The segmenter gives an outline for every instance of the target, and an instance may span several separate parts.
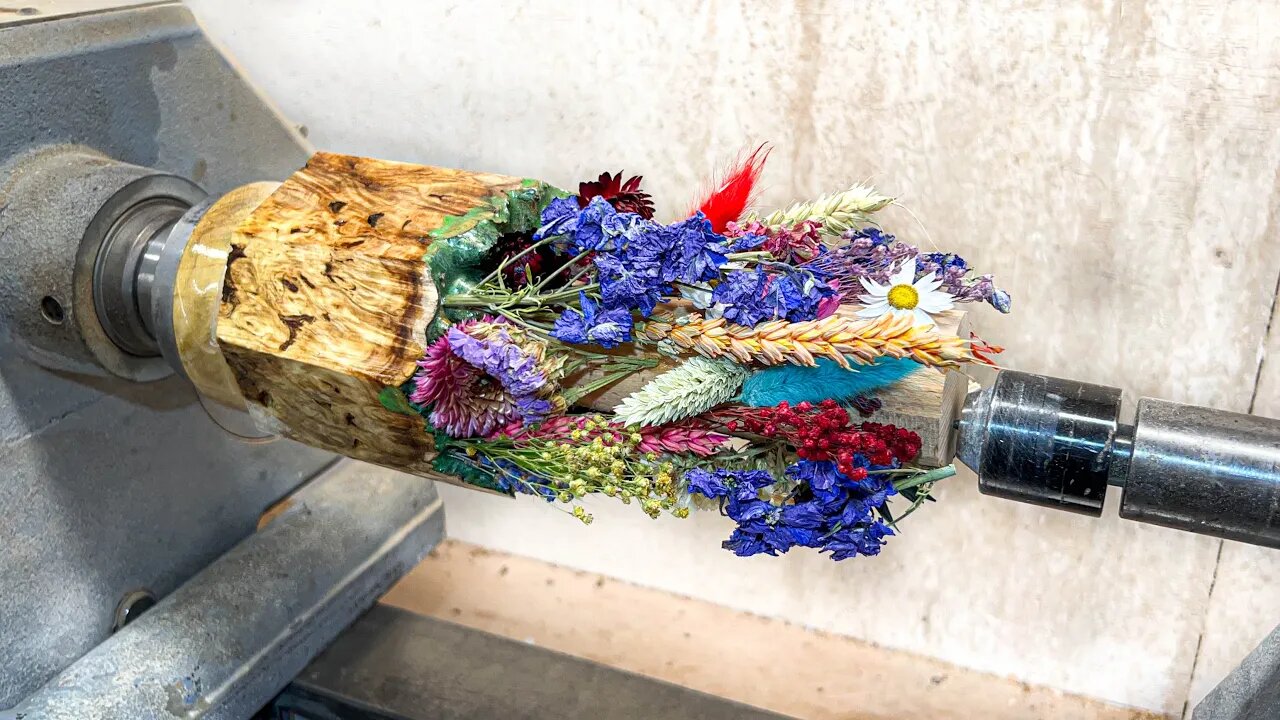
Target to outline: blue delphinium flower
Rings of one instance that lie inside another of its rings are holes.
[[[480,466],[491,474],[500,490],[507,492],[515,491],[524,494],[537,495],[549,502],[554,502],[557,497],[557,491],[546,479],[532,475],[525,470],[509,460],[501,459],[494,460],[485,455],[481,454],[478,458]]]
[[[539,241],[545,238],[568,235],[575,232],[580,209],[575,198],[554,198],[542,212],[540,216],[541,225],[535,233],[532,239]]]
[[[560,340],[576,344],[595,343],[607,349],[631,340],[633,321],[630,311],[620,308],[610,309],[601,311],[599,304],[580,290],[579,295],[580,310],[569,308],[562,312],[550,334]]]
[[[828,538],[821,548],[819,552],[830,552],[833,560],[842,560],[858,556],[874,556],[878,554],[883,544],[883,539],[894,534],[893,530],[882,521],[877,520],[871,524],[843,529]]]
[[[639,310],[643,317],[647,317],[662,298],[666,284],[662,281],[661,266],[657,262],[646,259],[640,248],[628,249],[616,252],[603,252],[596,255],[593,261],[597,269],[597,278],[600,286],[602,302],[606,308],[613,309]]]
[[[750,327],[766,321],[783,319],[793,322],[799,322],[817,319],[820,302],[837,294],[826,282],[807,270],[793,270],[782,273],[770,273],[758,267],[753,270],[737,270],[728,272],[712,294],[713,306],[729,321]]]
[[[698,283],[717,277],[719,268],[726,262],[726,245],[724,236],[714,232],[710,222],[701,211],[684,220],[667,226],[663,230],[664,238],[660,241],[663,246],[663,281],[668,282],[679,281],[687,283]]]
[[[646,318],[664,297],[676,294],[672,282],[697,283],[714,278],[726,260],[727,242],[724,236],[714,232],[709,221],[699,212],[686,219],[664,227],[633,213],[619,213],[604,199],[595,196],[583,209],[577,210],[568,202],[553,201],[541,214],[542,224],[534,238],[565,237],[567,241],[556,244],[559,251],[577,254],[593,250],[602,304],[605,312],[637,310]],[[573,335],[578,324],[574,317],[562,317],[565,333]]]
[[[858,230],[849,230],[842,234],[843,238],[850,241],[851,244],[855,244],[859,240],[864,239],[869,240],[871,247],[892,245],[896,240],[895,236],[884,232],[878,228],[869,226]]]
[[[749,251],[759,247],[769,238],[765,235],[761,234],[746,233],[730,239],[725,249],[725,253],[733,253]]]
[[[617,229],[616,210],[606,201],[599,197],[591,199],[586,207],[581,210],[576,220],[573,239],[572,252],[576,254],[589,250],[596,250],[601,248],[610,238],[606,230],[607,225],[611,231]]]
[[[727,320],[744,326],[751,327],[770,317],[770,313],[763,300],[767,277],[762,269],[758,268],[752,270],[736,270],[727,272],[712,294],[713,307],[718,309],[721,315]]]
[[[758,554],[777,555],[777,552],[768,547],[763,538],[759,534],[747,532],[736,528],[731,534],[729,539],[722,542],[722,547],[733,552],[740,557],[747,557]]]
[[[828,520],[821,508],[814,503],[806,503],[782,506],[757,498],[726,503],[726,514],[739,524],[733,536],[723,546],[740,555],[762,552],[772,555],[786,552],[794,546],[819,547]]]
[[[806,483],[816,499],[822,502],[836,502],[844,497],[844,489],[840,483],[849,480],[837,470],[837,464],[832,461],[817,461],[801,460],[787,467],[785,472],[787,477],[793,481]]]
[[[736,501],[744,501],[757,498],[759,490],[775,483],[775,479],[769,472],[761,470],[733,471],[720,469],[710,470],[695,468],[684,473],[684,478],[688,484],[690,492],[695,492],[712,499],[724,498]]]
[[[760,490],[774,483],[774,477],[766,471],[736,471],[693,469],[684,474],[690,492],[721,500],[723,512],[738,525],[722,546],[740,556],[760,554],[777,555],[797,546],[817,548],[837,559],[877,554],[884,538],[893,534],[891,529],[876,513],[896,491],[885,475],[871,474],[857,481],[839,471],[835,462],[801,459],[786,468],[787,477],[798,484],[792,501],[780,505],[759,497]],[[856,454],[852,464],[855,468],[885,469],[871,466],[865,457]]]

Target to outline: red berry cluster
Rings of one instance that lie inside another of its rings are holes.
[[[894,459],[907,462],[919,453],[921,441],[917,433],[890,425],[867,422],[852,424],[849,413],[835,401],[828,399],[815,406],[807,401],[792,406],[786,401],[772,408],[741,408],[727,411],[726,428],[731,431],[741,428],[749,432],[772,438],[781,438],[794,446],[798,457],[816,461],[834,460],[840,472],[854,480],[865,479],[866,469],[853,467],[854,454],[862,454],[874,465],[891,465]]]

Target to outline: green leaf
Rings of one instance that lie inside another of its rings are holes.
[[[393,412],[410,415],[419,415],[418,411],[412,405],[403,391],[399,387],[389,386],[384,388],[379,394],[379,400],[383,407]]]
[[[432,460],[432,468],[443,474],[457,477],[470,485],[499,492],[509,495],[514,495],[512,491],[502,489],[491,474],[460,458],[450,452],[442,452]]]

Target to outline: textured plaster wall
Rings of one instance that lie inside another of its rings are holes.
[[[565,185],[605,169],[643,172],[661,208],[681,210],[707,173],[740,148],[766,139],[775,143],[763,201],[773,205],[867,178],[904,199],[940,246],[954,248],[996,274],[1014,296],[1013,316],[977,311],[977,329],[1007,347],[1011,367],[1124,386],[1127,397],[1143,394],[1258,413],[1280,414],[1280,359],[1264,360],[1280,265],[1280,8],[1269,2],[865,2],[819,1],[598,2],[191,0],[193,11],[272,99],[325,149],[540,177]],[[574,566],[1106,699],[1176,714],[1204,693],[1280,619],[1280,559],[1273,553],[1121,521],[1113,508],[1097,522],[981,497],[963,474],[877,559],[837,564],[809,555],[739,560],[716,548],[727,529],[717,517],[651,522],[630,509],[601,504],[589,529],[533,501],[511,501],[445,488],[453,536]],[[888,227],[916,243],[925,241],[913,219],[899,211]]]

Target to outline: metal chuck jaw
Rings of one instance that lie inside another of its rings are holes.
[[[1120,389],[1005,370],[991,387],[969,395],[959,423],[958,458],[978,474],[980,491],[986,494],[1100,517],[1108,485],[1121,491],[1120,514],[1124,518],[1280,549],[1280,421],[1146,398],[1139,400],[1133,425],[1120,422]]]

